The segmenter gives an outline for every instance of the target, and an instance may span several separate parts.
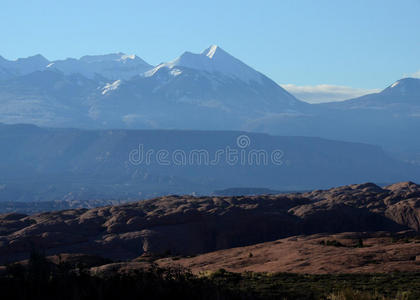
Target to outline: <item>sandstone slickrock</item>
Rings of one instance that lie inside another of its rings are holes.
[[[26,259],[32,249],[42,249],[49,255],[61,253],[81,253],[101,256],[113,259],[132,259],[146,253],[196,254],[235,247],[250,245],[302,234],[374,231],[383,231],[420,230],[420,186],[410,182],[391,185],[383,188],[370,183],[345,186],[323,191],[315,191],[302,194],[289,194],[231,197],[213,197],[169,196],[117,206],[112,206],[90,209],[78,209],[44,213],[29,216],[18,214],[0,215],[0,263]]]
[[[420,252],[420,237],[414,238],[395,239],[385,232],[379,232],[374,234],[358,233],[344,233],[329,235],[325,234],[291,237],[269,242],[248,246],[221,250],[187,258],[183,257],[177,257],[163,258],[156,261],[157,264],[164,267],[169,266],[181,266],[197,273],[222,269],[234,272],[243,272],[247,271],[260,272],[287,272],[309,274],[358,273],[418,272],[420,268],[420,259],[417,258]],[[357,247],[357,242],[362,237],[364,247]],[[123,272],[128,269],[125,265],[119,272]],[[132,269],[136,268],[136,264],[132,264]],[[334,242],[328,245],[327,241]]]

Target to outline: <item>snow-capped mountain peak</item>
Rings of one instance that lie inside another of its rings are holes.
[[[152,76],[160,69],[164,67],[171,69],[175,67],[182,67],[199,70],[211,73],[217,73],[225,75],[247,82],[254,81],[260,83],[262,78],[262,74],[248,66],[225,51],[220,47],[216,45],[213,45],[198,54],[190,52],[184,52],[181,56],[170,62],[161,64],[148,72],[145,73],[145,77]]]

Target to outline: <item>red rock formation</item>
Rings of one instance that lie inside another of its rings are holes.
[[[0,216],[0,264],[9,261],[25,259],[33,248],[44,249],[47,254],[68,253],[78,253],[93,254],[115,259],[128,259],[140,256],[146,252],[162,253],[167,252],[185,254],[194,254],[259,243],[301,234],[373,231],[397,231],[410,229],[419,231],[420,209],[420,187],[412,183],[401,183],[382,188],[370,183],[340,187],[324,191],[315,191],[303,194],[275,195],[268,195],[245,197],[212,197],[170,196],[118,206],[111,206],[87,210],[79,209],[37,214],[30,216],[10,214]]]

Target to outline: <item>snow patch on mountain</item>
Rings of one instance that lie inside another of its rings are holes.
[[[122,81],[121,80],[117,80],[111,83],[107,83],[102,89],[102,95],[106,95],[108,93],[117,89],[118,89],[121,84]]]
[[[213,58],[213,57],[217,50],[218,46],[216,45],[212,45],[212,47],[211,45],[209,49],[208,47],[208,51],[206,55],[206,56],[210,58],[210,59]]]
[[[123,54],[120,59],[120,61],[133,60],[137,59],[137,56],[134,54],[127,55],[129,54]]]
[[[400,84],[400,83],[401,82],[397,81],[391,85],[391,88],[393,88]]]
[[[178,69],[175,68],[171,70],[170,74],[174,76],[177,76],[183,73],[182,72],[180,69]]]

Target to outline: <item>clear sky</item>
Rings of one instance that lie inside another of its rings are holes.
[[[383,88],[396,80],[420,71],[420,0],[327,0],[290,1],[278,0],[225,0],[191,1],[163,0],[145,1],[117,0],[113,1],[79,0],[2,0],[0,10],[0,55],[8,59],[13,59],[40,53],[51,60],[69,57],[78,57],[88,54],[101,54],[119,51],[138,55],[151,64],[155,64],[173,59],[185,51],[200,52],[212,44],[217,44],[236,57],[280,83],[302,86],[329,85],[339,85],[365,89]]]

